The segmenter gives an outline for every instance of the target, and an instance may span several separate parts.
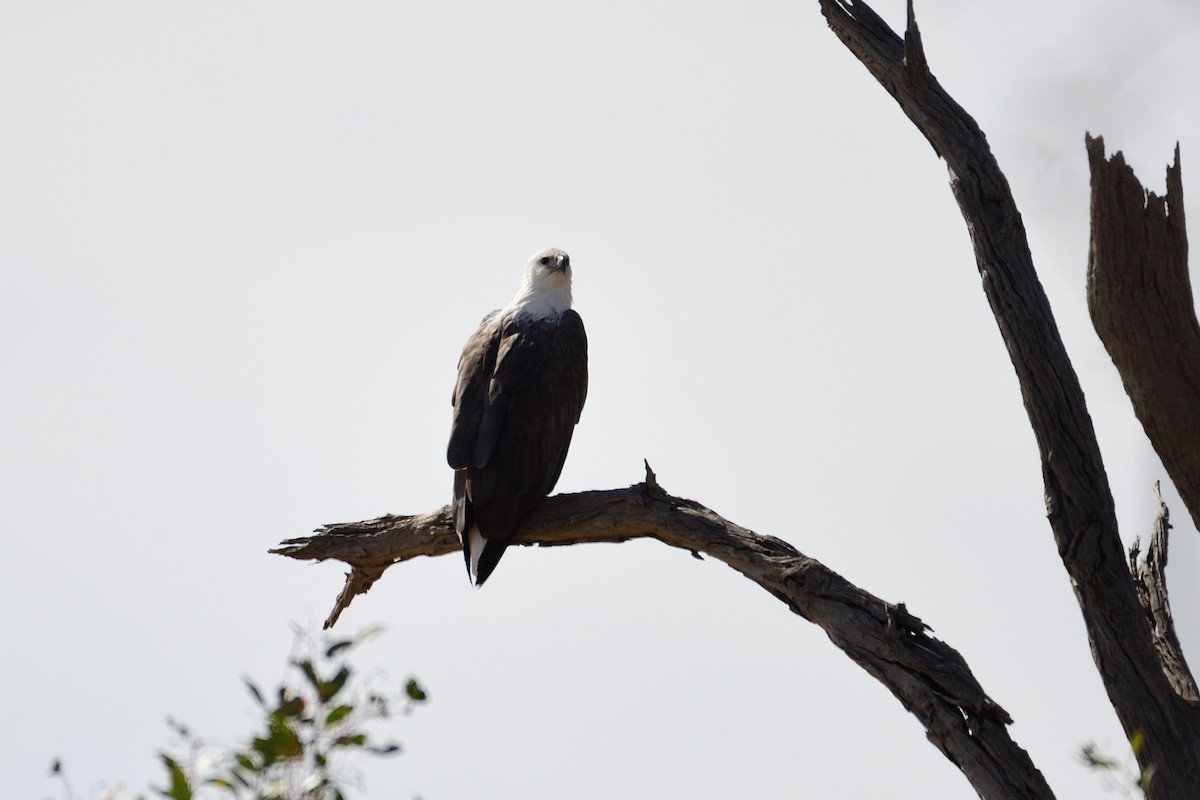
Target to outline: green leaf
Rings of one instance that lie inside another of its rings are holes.
[[[354,645],[356,641],[352,640],[342,640],[334,642],[326,649],[325,654],[326,658],[332,658],[342,651],[346,650]]]
[[[297,696],[295,697],[285,697],[281,699],[280,704],[272,713],[272,717],[279,719],[294,719],[299,717],[303,714],[305,707],[305,702],[303,698]]]
[[[346,735],[338,737],[334,740],[334,745],[345,746],[356,746],[360,747],[365,746],[367,739],[366,734],[358,733],[360,734]]]
[[[390,743],[387,745],[376,747],[369,747],[368,749],[372,754],[379,755],[389,755],[397,753],[401,751],[401,745],[394,743]]]
[[[193,793],[190,783],[180,764],[168,755],[162,753],[161,758],[168,771],[170,782],[169,788],[162,792],[163,796],[178,800],[191,800]]]
[[[237,785],[231,787],[231,793],[238,794],[237,786],[244,788],[250,788],[250,781],[242,773],[242,771],[236,768],[232,768],[229,772],[230,777],[233,778]],[[248,770],[252,773],[258,773],[259,771],[255,766]]]
[[[1105,755],[1101,752],[1096,744],[1092,743],[1087,743],[1081,749],[1081,758],[1085,764],[1094,769],[1103,770],[1114,770],[1118,766],[1115,760]]]
[[[1137,782],[1139,788],[1144,794],[1148,792],[1153,779],[1155,769],[1153,765],[1152,765],[1141,773]]]
[[[353,706],[349,705],[339,705],[331,710],[327,715],[325,721],[327,726],[331,726],[339,722],[349,716],[354,710]]]
[[[317,686],[319,696],[322,702],[327,702],[337,695],[344,687],[352,673],[348,666],[343,666],[335,676],[329,681],[321,683]]]
[[[243,676],[243,681],[247,688],[250,692],[259,706],[265,706],[265,701],[262,694],[256,685],[247,677]]]
[[[410,700],[414,702],[425,702],[427,699],[427,694],[414,677],[410,678],[406,684],[405,691]]]
[[[306,659],[302,661],[295,662],[295,666],[299,668],[307,678],[314,689],[319,690],[321,681],[316,672],[311,660]]]
[[[299,737],[293,729],[286,721],[276,718],[272,722],[267,736],[254,739],[252,747],[263,756],[264,767],[280,761],[296,758],[303,753],[303,745]]]

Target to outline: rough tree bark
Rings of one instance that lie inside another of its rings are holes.
[[[1088,136],[1086,142],[1092,177],[1091,236],[1088,270],[1088,303],[1094,327],[1118,369],[1137,416],[1196,525],[1200,529],[1200,325],[1197,321],[1187,265],[1187,244],[1179,147],[1166,173],[1166,197],[1145,191],[1119,152],[1106,160],[1103,139]]]
[[[1008,737],[1009,715],[983,691],[959,652],[928,634],[928,627],[901,604],[893,605],[873,596],[780,539],[757,534],[728,521],[698,503],[666,494],[647,465],[646,481],[627,489],[559,495],[546,499],[522,524],[514,542],[547,546],[653,538],[696,555],[704,553],[732,567],[788,605],[792,611],[820,626],[834,643],[871,675],[881,681],[926,728],[928,739],[962,770],[982,798],[1052,798],[1052,792],[1026,752]],[[390,565],[422,555],[435,556],[461,552],[448,506],[431,513],[413,516],[391,515],[367,521],[326,526],[313,536],[287,540],[272,552],[300,559],[339,559],[353,567],[325,627],[330,627],[355,595],[367,591]]]
[[[1145,558],[1139,560],[1141,541],[1139,536],[1130,549],[1129,565],[1141,603],[1148,613],[1153,630],[1155,643],[1166,674],[1178,695],[1193,706],[1200,697],[1194,679],[1187,667],[1176,632],[1168,599],[1165,572],[1168,556],[1168,543],[1170,526],[1168,509],[1162,499],[1159,484],[1154,487],[1158,510]]]
[[[970,232],[982,283],[1019,379],[1021,392],[1041,453],[1048,519],[1083,615],[1095,661],[1118,717],[1130,737],[1140,734],[1139,764],[1154,774],[1147,793],[1154,800],[1200,797],[1200,723],[1196,687],[1174,635],[1163,572],[1169,523],[1162,505],[1145,561],[1138,562],[1137,544],[1126,565],[1103,463],[1082,392],[1032,263],[1022,221],[1005,178],[975,121],[944,91],[929,71],[910,1],[905,38],[897,36],[863,1],[819,0],[830,27],[895,99],[948,165],[952,188]],[[516,544],[560,545],[647,537],[725,562],[824,630],[832,641],[891,691],[926,726],[927,736],[964,774],[982,798],[1051,798],[1052,792],[1025,752],[1008,737],[1009,716],[980,687],[962,657],[903,607],[878,599],[782,541],[741,528],[700,505],[663,492],[647,465],[647,480],[631,488],[550,497],[521,525]],[[1094,176],[1092,250],[1089,296],[1096,322],[1155,447],[1173,453],[1168,471],[1182,493],[1200,486],[1200,457],[1194,400],[1162,406],[1146,400],[1174,377],[1200,393],[1200,333],[1187,295],[1169,287],[1188,286],[1178,155],[1165,203],[1145,196],[1121,161],[1114,169],[1116,189]],[[274,552],[300,559],[340,559],[352,567],[326,627],[393,564],[422,555],[436,556],[460,551],[447,507],[419,516],[394,516],[323,527],[314,536],[284,541]],[[1177,355],[1155,338],[1177,329],[1192,337]],[[1105,167],[1102,145],[1088,140],[1095,176]],[[1147,353],[1162,356],[1148,373],[1121,362],[1145,360]],[[1097,242],[1096,227],[1132,225]],[[1191,493],[1183,495],[1194,519],[1200,506]]]
[[[1195,684],[1181,658],[1164,661],[1157,646],[1153,613],[1144,607],[1123,557],[1112,497],[1083,393],[1035,271],[1022,222],[1006,180],[976,122],[945,91],[930,73],[910,0],[906,33],[902,41],[864,2],[821,0],[821,8],[835,33],[892,96],[948,165],[952,188],[970,233],[983,286],[1019,379],[1023,400],[1041,453],[1048,519],[1083,615],[1094,659],[1112,704],[1127,734],[1145,742],[1136,755],[1142,768],[1153,772],[1149,798],[1200,798],[1200,714],[1195,699],[1177,691],[1178,686]],[[1154,211],[1163,211],[1161,202],[1146,213],[1146,234],[1114,237],[1132,245],[1112,255],[1132,258],[1137,247],[1160,243],[1161,250],[1136,263],[1151,286],[1161,285],[1151,267],[1140,266],[1158,256],[1169,261],[1164,273],[1186,276],[1181,185],[1177,168],[1167,191],[1172,211],[1161,234],[1153,228]],[[1195,405],[1182,409],[1168,405],[1173,431],[1195,429]],[[1095,211],[1108,195],[1103,190],[1093,194],[1094,224],[1108,225],[1107,210]],[[1173,321],[1181,317],[1175,297],[1155,306],[1172,310]],[[1112,240],[1093,234],[1093,273],[1097,264],[1095,243]],[[1126,329],[1144,337],[1147,326],[1134,325]],[[1196,450],[1182,468],[1197,466]],[[1126,185],[1122,198],[1127,209],[1131,191]],[[1170,387],[1146,385],[1166,392]],[[1148,342],[1134,351],[1145,353]],[[1137,267],[1122,272],[1137,275]],[[1190,291],[1186,311],[1191,314]]]

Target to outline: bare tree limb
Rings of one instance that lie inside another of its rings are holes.
[[[904,607],[877,598],[780,539],[755,533],[724,519],[698,503],[667,494],[647,466],[647,481],[626,489],[559,495],[546,499],[521,525],[514,544],[552,546],[651,538],[692,553],[713,556],[758,584],[802,617],[820,626],[832,641],[864,669],[883,683],[926,728],[928,738],[965,774],[983,798],[1052,798],[1052,792],[1025,752],[1008,737],[1009,715],[984,692],[959,652],[929,634],[927,626]],[[415,516],[387,516],[362,522],[325,526],[310,537],[287,540],[272,552],[300,559],[341,559],[353,568],[326,626],[331,625],[355,594],[363,592],[391,564],[423,555],[437,556],[460,552],[448,506],[434,512]]]
[[[1091,172],[1091,239],[1088,268],[1088,302],[1093,324],[1121,376],[1135,412],[1196,525],[1200,528],[1200,324],[1196,318],[1188,268],[1188,254],[1179,148],[1167,170],[1165,198],[1144,189],[1119,151],[1106,160],[1103,137],[1085,137]]]
[[[1153,598],[1165,552],[1166,516],[1161,542],[1141,584],[1149,613],[1145,612],[1124,560],[1109,486],[1083,394],[1032,263],[1024,228],[1005,178],[976,122],[943,90],[929,70],[910,0],[906,35],[902,41],[863,1],[819,0],[832,30],[891,94],[949,167],[952,187],[970,233],[983,286],[1013,364],[1041,456],[1048,518],[1079,603],[1099,672],[1126,733],[1145,742],[1136,754],[1144,771],[1154,770],[1148,796],[1154,800],[1200,797],[1200,721],[1193,680],[1179,656],[1178,675],[1171,674],[1168,622]],[[515,543],[556,545],[650,537],[694,553],[706,553],[739,571],[824,630],[854,661],[882,682],[926,727],[928,738],[966,775],[981,798],[1050,798],[1050,789],[1024,752],[1007,735],[1008,715],[982,691],[958,652],[927,634],[927,628],[903,607],[877,599],[780,540],[742,529],[699,504],[664,493],[647,467],[647,482],[627,489],[551,497],[523,523]],[[353,567],[327,625],[393,563],[420,555],[440,555],[458,550],[446,507],[430,514],[328,526],[313,537],[286,541],[276,552],[296,558],[339,558]]]
[[[1179,694],[1167,675],[1125,564],[1111,493],[1082,390],[1059,334],[1051,309],[1034,268],[1023,223],[1007,182],[976,122],[956,103],[929,72],[910,0],[906,38],[902,40],[861,0],[820,0],[821,8],[833,31],[897,102],[948,165],[952,190],[966,221],[985,292],[1018,377],[1022,396],[1041,455],[1048,518],[1083,615],[1096,664],[1118,717],[1130,738],[1140,731],[1145,743],[1137,754],[1143,770],[1154,768],[1150,798],[1200,798],[1200,718],[1194,703]]]
[[[1140,537],[1136,539],[1129,552],[1129,564],[1140,600],[1153,626],[1154,639],[1167,676],[1180,696],[1194,702],[1200,699],[1196,684],[1187,666],[1175,628],[1167,591],[1165,571],[1168,559],[1169,513],[1161,495],[1160,486],[1156,482],[1155,493],[1158,509],[1146,555],[1139,563]]]

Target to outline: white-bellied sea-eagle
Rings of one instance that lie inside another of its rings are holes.
[[[553,247],[535,254],[527,264],[519,291],[508,306],[488,315],[467,342],[461,355],[453,398],[453,421],[446,458],[454,471],[453,521],[461,540],[468,573],[475,585],[482,585],[495,568],[522,518],[552,491],[560,475],[587,393],[587,341],[581,317],[571,308],[571,262],[566,252]]]

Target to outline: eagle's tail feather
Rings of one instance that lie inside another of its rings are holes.
[[[508,539],[500,540],[485,540],[478,532],[478,528],[472,528],[470,538],[470,561],[469,570],[475,586],[482,586],[497,566],[503,554],[509,543]]]

